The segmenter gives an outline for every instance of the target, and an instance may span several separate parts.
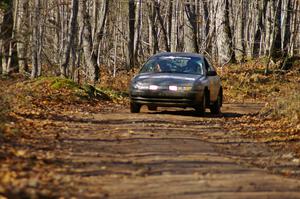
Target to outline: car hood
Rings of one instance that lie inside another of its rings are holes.
[[[145,74],[141,74],[136,76],[133,80],[133,82],[138,83],[136,82],[149,85],[158,85],[162,86],[175,85],[191,85],[196,81],[204,77],[202,76],[204,75],[185,74],[167,73],[149,73]]]

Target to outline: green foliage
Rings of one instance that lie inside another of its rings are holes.
[[[53,82],[51,84],[51,88],[54,89],[63,89],[61,88],[71,89],[76,90],[74,89],[78,89],[81,87],[78,84],[73,81],[69,79],[57,78],[53,78]]]

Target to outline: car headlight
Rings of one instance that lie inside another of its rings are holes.
[[[158,90],[158,86],[156,85],[150,85],[149,88],[149,90]]]
[[[178,86],[169,86],[169,90],[172,91],[178,91]]]
[[[170,91],[181,91],[179,92],[191,91],[192,90],[192,86],[182,86],[170,85],[169,88]]]
[[[134,83],[133,82],[132,87],[135,89],[141,90],[145,90],[149,89],[149,85],[147,84],[142,83],[138,82]]]

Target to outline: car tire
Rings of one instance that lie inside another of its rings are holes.
[[[221,112],[221,110],[223,98],[222,88],[219,92],[219,94],[217,100],[211,105],[210,110],[212,114],[220,114]]]
[[[157,111],[157,106],[155,106],[149,105],[148,108],[149,111]]]
[[[130,105],[130,112],[133,113],[139,113],[141,108],[141,105],[136,103],[131,102]]]
[[[206,91],[202,97],[202,98],[201,102],[197,105],[199,106],[195,107],[196,113],[200,115],[204,115],[206,111],[207,101],[207,93]]]

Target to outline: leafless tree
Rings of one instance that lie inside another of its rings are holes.
[[[0,7],[0,63],[1,73],[7,74],[18,70],[22,73],[29,72],[33,78],[39,76],[43,73],[55,75],[60,74],[65,77],[74,77],[80,73],[87,81],[96,82],[101,79],[100,72],[105,70],[114,75],[120,70],[130,70],[135,67],[139,67],[150,55],[162,51],[179,51],[196,52],[208,54],[212,59],[223,65],[236,59],[240,61],[256,58],[263,56],[273,59],[283,59],[287,57],[300,55],[300,35],[299,0],[280,0],[276,1],[264,0],[149,0],[130,0],[126,1],[108,0],[11,0],[6,2],[5,6]]]
[[[79,1],[77,0],[72,0],[72,4],[71,9],[72,10],[70,20],[68,31],[67,39],[67,43],[64,49],[63,58],[61,66],[61,75],[64,77],[68,77],[67,70],[69,64],[71,48],[74,48],[74,41],[76,33],[77,20],[78,12],[79,4],[78,6]]]

